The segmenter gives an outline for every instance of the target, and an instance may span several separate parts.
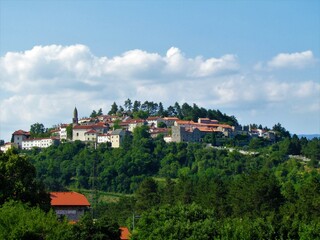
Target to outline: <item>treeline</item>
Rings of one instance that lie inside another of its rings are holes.
[[[297,137],[287,138],[275,144],[265,146],[265,140],[260,145],[255,138],[251,140],[247,149],[262,152],[259,156],[247,154],[243,155],[236,151],[218,150],[199,143],[165,143],[160,135],[157,139],[151,139],[147,126],[134,129],[133,137],[127,137],[122,148],[112,149],[108,144],[100,144],[96,149],[79,141],[66,143],[41,150],[36,149],[24,152],[31,158],[37,170],[37,177],[51,190],[61,190],[71,187],[77,189],[92,189],[94,177],[100,190],[113,192],[132,193],[136,190],[140,182],[146,177],[151,176],[175,178],[188,175],[197,175],[205,172],[228,176],[240,174],[253,170],[259,170],[265,165],[272,167],[286,161],[289,155],[303,154],[312,160],[307,163],[310,167],[319,167],[320,152],[319,139],[309,141],[305,139],[298,139]]]
[[[196,104],[190,105],[188,103],[184,103],[181,105],[177,102],[172,106],[170,106],[165,109],[162,102],[157,103],[152,101],[148,101],[142,102],[137,100],[133,101],[128,99],[124,102],[123,106],[119,105],[115,101],[111,106],[111,110],[107,113],[110,115],[117,115],[121,116],[125,114],[130,116],[134,118],[146,119],[150,116],[169,117],[177,117],[183,120],[189,120],[198,121],[198,118],[208,118],[218,120],[219,122],[228,124],[233,126],[238,124],[238,120],[233,116],[229,116],[220,112],[220,110],[206,109],[202,107],[197,106]],[[104,114],[103,113],[101,108],[98,110],[93,110],[90,117],[96,117]]]

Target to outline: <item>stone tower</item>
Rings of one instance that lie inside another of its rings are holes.
[[[72,121],[74,125],[77,125],[78,123],[78,112],[76,106],[73,113],[73,117]]]

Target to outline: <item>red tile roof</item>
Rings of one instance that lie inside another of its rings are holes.
[[[90,204],[87,199],[84,195],[76,192],[52,192],[50,193],[51,201],[51,206],[90,206]]]
[[[121,233],[120,239],[123,240],[128,240],[130,239],[130,235],[131,235],[127,227],[120,227]]]
[[[93,129],[90,129],[90,130],[85,133],[85,134],[96,133],[97,133],[97,131]]]
[[[30,134],[30,132],[26,132],[26,131],[20,129],[20,130],[15,131],[13,134],[14,135],[24,135],[29,136]]]

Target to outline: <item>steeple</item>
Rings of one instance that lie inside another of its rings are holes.
[[[78,112],[76,106],[73,113],[73,121],[72,119],[73,124],[78,124]]]

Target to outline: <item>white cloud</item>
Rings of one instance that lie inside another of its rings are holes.
[[[304,68],[313,64],[315,60],[312,51],[308,50],[308,51],[292,53],[281,53],[276,56],[270,61],[269,61],[267,65],[271,68],[300,68],[298,69]]]
[[[35,122],[41,122],[47,127],[60,123],[71,122],[73,109],[76,105],[81,116],[89,116],[92,110],[102,108],[105,114],[110,110],[110,106],[114,101],[122,105],[127,98],[134,100],[162,102],[166,108],[176,102],[194,104],[199,106],[214,109],[229,109],[233,115],[242,119],[249,118],[261,114],[260,109],[265,109],[276,104],[277,108],[298,113],[297,108],[301,106],[309,106],[304,109],[314,116],[318,108],[320,84],[311,80],[292,83],[279,79],[275,76],[261,75],[257,76],[250,72],[245,74],[241,73],[241,67],[236,56],[228,54],[217,58],[212,57],[206,59],[200,56],[193,58],[188,58],[177,48],[171,47],[164,56],[157,53],[151,53],[136,49],[111,58],[105,57],[98,57],[92,54],[87,46],[81,45],[64,46],[52,45],[48,46],[37,46],[25,52],[9,52],[0,58],[0,92],[0,138],[8,140],[11,133],[20,128],[26,130]],[[241,117],[241,111],[247,112]]]

